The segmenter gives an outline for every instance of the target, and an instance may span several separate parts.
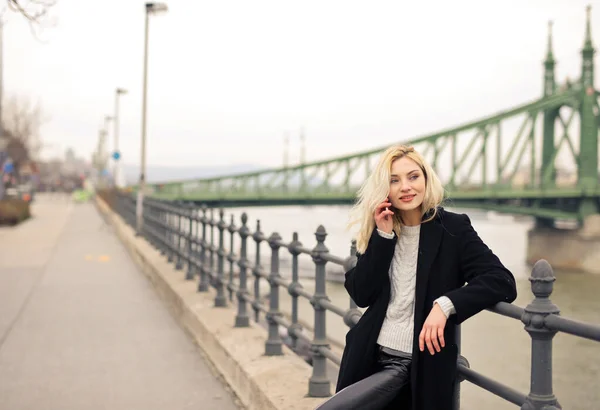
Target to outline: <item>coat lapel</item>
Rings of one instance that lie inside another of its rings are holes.
[[[425,305],[425,301],[427,293],[427,287],[431,269],[434,260],[438,252],[443,233],[443,229],[439,221],[439,214],[434,219],[421,225],[419,244],[419,252],[417,264],[415,299],[415,306],[413,352],[413,362],[411,370],[412,410],[416,409],[418,400],[417,381],[417,370],[419,367],[419,340],[418,340],[425,317],[425,312],[430,312]]]
[[[419,243],[419,253],[417,265],[415,299],[415,324],[420,324],[424,319],[423,314],[426,310],[424,305],[427,291],[427,286],[433,262],[438,252],[443,233],[443,229],[437,216],[431,221],[421,224]]]

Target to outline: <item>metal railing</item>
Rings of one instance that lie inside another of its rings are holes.
[[[327,374],[327,359],[339,366],[342,358],[332,350],[327,336],[326,311],[341,317],[348,327],[355,326],[362,314],[350,297],[349,308],[345,309],[331,303],[326,293],[326,263],[332,263],[348,270],[356,264],[356,245],[352,243],[349,257],[332,256],[325,244],[327,233],[322,225],[315,232],[316,243],[313,248],[304,247],[295,232],[290,242],[285,242],[277,232],[267,237],[261,230],[259,220],[253,233],[248,226],[248,216],[243,212],[240,227],[235,225],[233,215],[227,224],[223,208],[218,210],[218,219],[215,219],[215,209],[189,204],[147,198],[144,202],[144,222],[142,235],[173,263],[178,270],[186,269],[185,279],[193,280],[199,275],[198,292],[207,292],[211,286],[216,290],[215,307],[225,307],[236,299],[235,327],[246,327],[250,325],[249,306],[254,310],[254,319],[258,322],[262,311],[268,325],[268,337],[265,344],[266,356],[281,355],[283,340],[279,332],[279,326],[285,327],[291,340],[290,347],[295,348],[300,341],[310,345],[312,360],[312,374],[308,382],[308,396],[313,397],[327,397],[331,395],[330,381]],[[555,279],[552,268],[544,259],[534,265],[530,279],[534,300],[524,308],[502,302],[487,310],[521,321],[532,339],[530,393],[524,394],[470,369],[468,361],[460,353],[460,326],[457,326],[458,368],[454,409],[460,409],[460,382],[466,380],[526,410],[541,409],[548,410],[561,408],[552,388],[552,343],[555,333],[560,332],[600,342],[600,326],[583,323],[559,316],[559,308],[549,300]],[[315,294],[308,293],[299,282],[299,267],[298,260],[300,255],[310,255],[315,267]],[[112,202],[113,207],[131,227],[135,227],[135,197],[119,193]],[[312,338],[306,335],[298,319],[298,298],[306,298],[314,308],[314,330]],[[291,281],[280,275],[280,251],[283,247],[291,254]],[[291,296],[291,320],[286,319],[280,309],[280,290],[283,286]],[[269,270],[261,265],[261,243],[267,243],[271,249]],[[261,302],[260,279],[266,280],[270,286],[268,306]],[[255,242],[254,263],[250,259],[248,239]],[[253,293],[249,288],[248,279],[251,274],[254,278]],[[218,243],[214,238],[218,229]],[[226,247],[226,235],[230,241]]]

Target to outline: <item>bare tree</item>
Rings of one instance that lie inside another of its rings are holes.
[[[9,138],[9,144],[8,151],[15,162],[21,162],[31,159],[37,159],[42,146],[39,136],[40,129],[45,120],[40,104],[32,104],[28,99],[12,96],[3,104],[2,125],[4,132]]]
[[[50,14],[51,10],[56,4],[58,0],[5,0],[7,5],[3,7],[0,13],[0,20],[4,25],[4,15],[7,10],[22,15],[28,22],[33,36],[39,41],[43,42],[38,34],[42,30],[47,27],[55,26],[56,22]]]
[[[39,23],[47,16],[51,8],[56,4],[56,0],[6,0],[10,9],[19,13],[32,22]]]

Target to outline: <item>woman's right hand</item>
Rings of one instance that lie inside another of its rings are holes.
[[[387,199],[377,206],[374,213],[374,217],[377,228],[380,230],[390,234],[393,232],[393,218],[394,212],[388,209],[392,204]]]

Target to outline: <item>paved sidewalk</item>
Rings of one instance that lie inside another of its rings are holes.
[[[216,378],[196,346],[171,316],[147,280],[134,264],[125,250],[91,204],[72,204],[64,198],[40,195],[34,207],[34,218],[15,228],[0,228],[0,410],[121,410],[176,410],[181,409],[230,410],[237,409],[232,396]]]

